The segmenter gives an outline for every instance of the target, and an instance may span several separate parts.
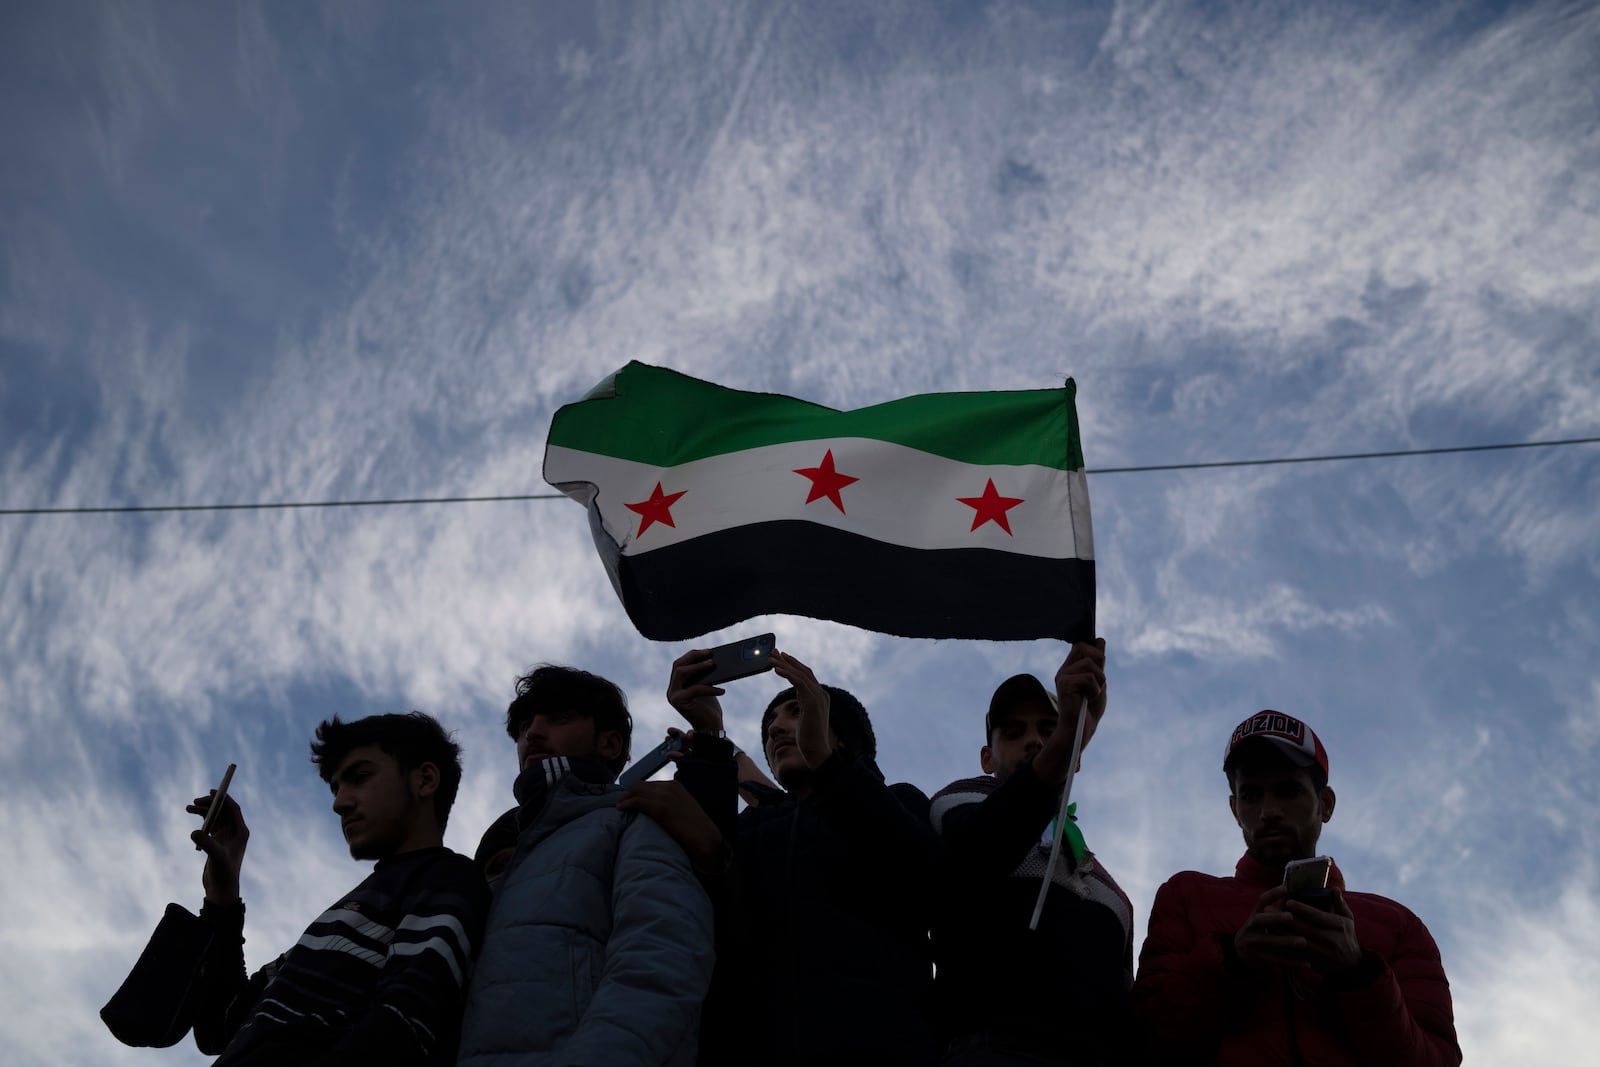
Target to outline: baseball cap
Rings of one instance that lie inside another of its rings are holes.
[[[1032,701],[1044,701],[1059,714],[1059,708],[1055,694],[1045,687],[1034,675],[1024,673],[1016,675],[1003,681],[995,690],[985,719],[985,738],[992,734],[993,718],[1019,704]]]
[[[1227,743],[1223,768],[1228,773],[1240,747],[1249,742],[1260,741],[1269,742],[1298,766],[1320,768],[1325,781],[1328,775],[1329,762],[1326,750],[1314,731],[1302,721],[1284,713],[1268,709],[1252,715],[1237,726]]]

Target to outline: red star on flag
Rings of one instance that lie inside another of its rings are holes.
[[[685,495],[686,491],[681,491],[668,495],[663,493],[662,485],[658,480],[651,495],[647,500],[636,503],[626,503],[625,506],[642,517],[640,527],[636,536],[640,536],[654,523],[659,522],[667,526],[676,528],[670,513],[670,507],[680,498]]]
[[[984,493],[981,497],[967,498],[957,498],[958,501],[975,509],[971,531],[975,531],[986,522],[993,521],[1009,535],[1013,535],[1006,514],[1010,508],[1024,502],[1023,498],[1004,497],[998,494],[992,479],[988,479]]]
[[[817,467],[797,469],[793,472],[809,478],[812,484],[806,501],[807,505],[819,499],[828,498],[842,514],[846,512],[840,495],[841,489],[859,480],[858,478],[838,473],[835,468],[833,455],[830,448],[826,453],[821,464]]]

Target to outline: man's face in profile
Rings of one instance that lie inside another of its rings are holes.
[[[374,743],[352,749],[340,762],[329,782],[334,797],[333,810],[340,816],[342,832],[354,859],[381,859],[393,854],[404,845],[416,821],[418,801],[413,795],[409,777],[401,771],[395,758]]]

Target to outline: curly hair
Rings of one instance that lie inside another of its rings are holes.
[[[517,678],[515,685],[516,697],[507,708],[505,729],[513,741],[519,737],[532,717],[540,710],[566,709],[591,718],[597,731],[612,730],[620,733],[623,743],[621,753],[607,764],[613,774],[619,773],[629,761],[633,723],[624,695],[618,686],[601,676],[573,667],[544,664]]]

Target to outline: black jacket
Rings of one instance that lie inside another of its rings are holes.
[[[776,790],[738,814],[733,833],[736,894],[718,901],[719,907],[735,907],[738,932],[738,945],[719,945],[719,966],[708,1008],[708,1031],[702,1033],[702,1062],[737,1062],[785,1065],[824,1063],[933,1064],[939,1056],[930,1021],[932,966],[928,934],[932,883],[938,864],[938,840],[928,822],[928,797],[911,784],[886,785],[875,764],[840,751],[813,771],[813,793],[802,802]],[[687,787],[699,797],[695,774],[686,759],[679,769]],[[731,805],[726,781],[718,790],[720,809]],[[725,826],[729,811],[711,812]]]

